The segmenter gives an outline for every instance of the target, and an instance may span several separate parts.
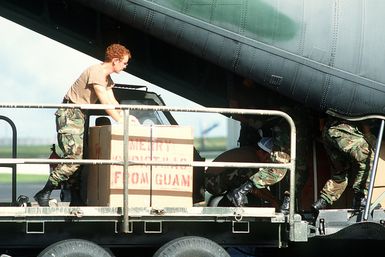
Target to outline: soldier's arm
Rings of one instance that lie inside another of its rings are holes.
[[[114,96],[112,89],[113,88],[107,88],[97,84],[94,84],[94,88],[97,96],[101,104],[108,104],[119,105],[119,104]],[[107,109],[106,112],[109,115],[116,121],[120,123],[123,122],[123,116],[121,115],[121,111],[112,109]],[[130,122],[134,123],[135,124],[139,124],[139,122],[137,118],[131,115],[130,116]]]

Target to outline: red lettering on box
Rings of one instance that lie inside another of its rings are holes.
[[[145,184],[149,184],[149,178],[147,173],[140,172],[131,172],[128,174],[129,178],[129,184],[133,184],[131,185],[137,184],[141,185]]]
[[[156,174],[155,177],[155,183],[158,185],[169,185],[177,187],[190,187],[191,181],[191,176],[187,174],[186,175],[182,174]]]
[[[142,185],[149,184],[149,176],[147,172],[135,172],[129,171],[128,174],[128,181],[129,185]],[[114,171],[113,180],[113,184],[118,185],[123,185],[123,171]]]
[[[123,178],[122,174],[123,176],[122,172],[118,172],[120,171],[116,172],[115,171],[114,178],[114,183],[116,184],[119,182],[117,181],[122,181],[122,176]]]

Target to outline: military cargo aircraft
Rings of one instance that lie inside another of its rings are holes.
[[[189,1],[175,0],[51,0],[23,1],[3,0],[0,4],[0,15],[96,58],[101,59],[106,46],[113,42],[123,43],[132,51],[133,59],[129,67],[129,72],[152,83],[207,107],[229,107],[229,87],[240,88],[242,78],[252,79],[261,93],[252,96],[262,109],[267,99],[271,99],[273,105],[278,106],[289,103],[309,108],[316,118],[330,111],[345,118],[372,115],[382,118],[385,113],[385,73],[381,71],[385,63],[385,49],[382,44],[385,40],[384,16],[385,2],[380,0],[364,1],[360,0],[346,1],[341,0],[313,1],[285,0],[270,1],[266,0],[193,0]],[[382,221],[377,223],[367,223],[365,227],[355,225],[362,221],[362,215],[350,210],[344,202],[340,212],[322,212],[312,228],[311,236],[321,236],[355,238],[383,239],[383,217],[383,211],[370,209],[373,219]],[[380,231],[369,236],[364,231]],[[318,157],[322,158],[322,150],[318,148]]]
[[[147,0],[41,1],[16,1],[4,0],[0,6],[0,15],[99,59],[106,45],[113,41],[122,42],[132,50],[134,59],[130,65],[130,72],[155,84],[206,106],[227,106],[225,88],[230,73],[249,78],[274,92],[321,111],[332,109],[345,115],[384,114],[384,75],[381,68],[385,62],[384,47],[385,31],[379,24],[383,23],[382,7],[384,3],[380,0],[368,1],[273,1],[255,0],[238,1],[234,0],[212,1]]]

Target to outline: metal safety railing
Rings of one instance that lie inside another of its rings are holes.
[[[20,158],[0,158],[0,164],[81,164],[102,165],[100,164],[113,165],[123,165],[123,178],[124,182],[123,189],[124,194],[123,199],[123,232],[127,234],[129,230],[128,175],[128,167],[134,165],[180,166],[203,167],[215,167],[260,168],[264,167],[269,168],[281,168],[290,170],[290,204],[289,213],[290,237],[293,238],[295,206],[295,187],[294,183],[295,179],[296,143],[296,130],[294,122],[290,116],[284,112],[273,110],[240,109],[230,108],[185,108],[162,106],[140,105],[116,105],[94,104],[36,104],[0,103],[0,108],[31,108],[40,109],[63,108],[76,108],[84,110],[121,110],[124,114],[124,119],[123,126],[124,130],[123,139],[123,161],[95,159],[85,159],[81,160],[65,159],[42,159]],[[288,123],[290,127],[290,162],[286,163],[264,163],[230,162],[219,162],[193,161],[189,163],[146,161],[133,161],[129,160],[129,150],[128,146],[129,136],[129,120],[130,110],[149,111],[186,112],[228,114],[251,115],[274,116],[279,116],[285,119]]]
[[[11,126],[12,132],[12,158],[16,158],[17,156],[17,130],[15,125],[12,120],[5,116],[0,115],[0,120],[4,120],[5,121]],[[16,164],[2,164],[4,165],[0,165],[0,166],[5,167],[11,167],[12,169],[12,202],[16,202],[16,196],[17,194],[16,189],[17,179],[16,168]]]

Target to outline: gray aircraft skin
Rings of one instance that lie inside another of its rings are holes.
[[[0,15],[8,18],[101,60],[107,42],[117,41],[125,43],[133,52],[134,59],[127,68],[129,72],[153,83],[205,106],[227,107],[225,71],[237,76],[249,78],[272,91],[319,111],[332,110],[350,116],[385,113],[385,73],[382,69],[385,65],[385,30],[384,1],[380,0],[307,0],[158,0],[118,0],[32,1],[21,1],[3,0],[0,4]]]
[[[307,105],[322,111],[330,109],[346,115],[385,114],[385,73],[383,69],[385,65],[385,26],[385,17],[383,13],[385,2],[380,0],[327,1],[279,0],[275,1],[261,0],[184,1],[176,0],[157,0],[153,1],[139,0],[126,1],[122,0],[98,0],[86,1],[81,2],[137,28],[158,38],[245,77],[249,77],[260,84]]]

